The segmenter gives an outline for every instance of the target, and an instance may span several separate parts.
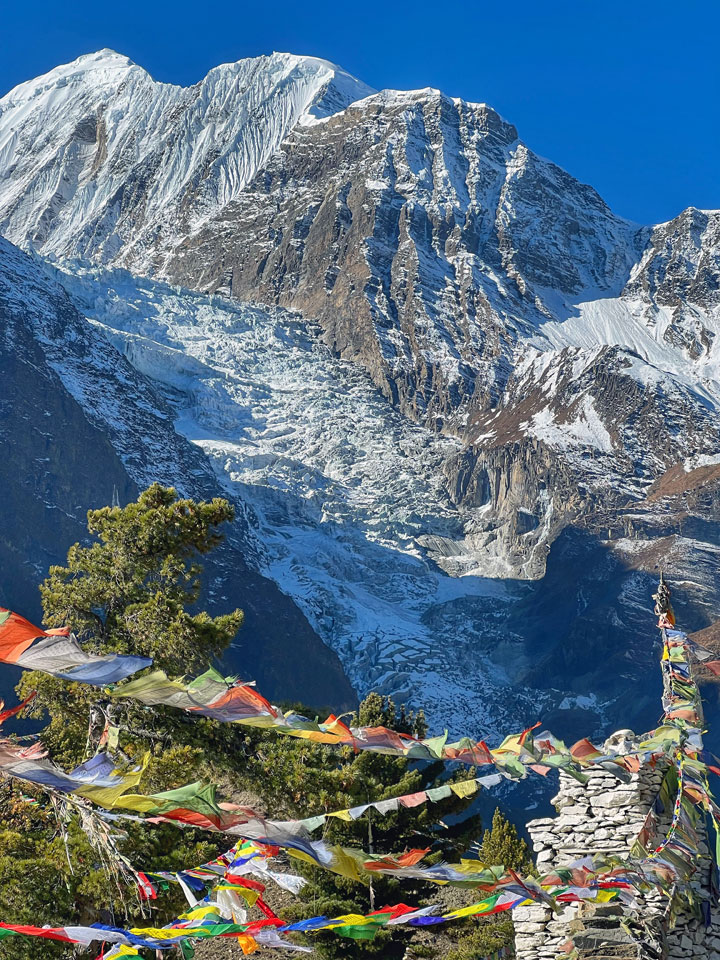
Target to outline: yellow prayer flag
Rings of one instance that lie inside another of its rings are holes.
[[[450,788],[454,794],[460,798],[466,798],[476,793],[479,788],[479,784],[474,780],[470,780],[461,782],[449,784]]]
[[[332,929],[343,926],[351,926],[367,924],[373,922],[364,915],[352,914],[348,914],[337,917],[328,922],[323,929]]]
[[[605,903],[610,901],[617,897],[617,891],[609,890],[599,890],[595,896],[594,901],[600,903]]]
[[[287,848],[286,852],[291,858],[297,859],[315,866],[318,866],[318,861],[306,853],[297,849],[291,848]]]
[[[444,915],[446,919],[454,918],[456,919],[485,913],[492,909],[497,901],[497,896],[467,907],[458,909]]]
[[[108,805],[99,798],[103,788],[94,788],[99,792],[90,794],[84,791],[76,791],[101,806],[108,807],[119,807],[145,813],[155,812],[159,810],[159,806],[157,801],[145,795],[131,794],[115,798],[113,802]]]
[[[333,860],[329,868],[340,875],[357,882],[361,880],[357,861],[351,854],[351,852],[339,846],[333,847]]]
[[[179,928],[131,928],[129,933],[146,938],[161,939],[171,939],[178,936],[191,937],[204,929],[199,927]],[[202,936],[202,932],[198,935]]]
[[[144,755],[141,763],[138,769],[123,773],[118,768],[112,772],[119,778],[116,786],[101,786],[89,784],[76,789],[75,793],[106,809],[110,809],[117,805],[124,805],[121,800],[123,794],[129,789],[138,785],[150,760],[150,754],[148,750]],[[157,804],[153,802],[148,809],[155,809]],[[130,809],[139,809],[134,806]]]

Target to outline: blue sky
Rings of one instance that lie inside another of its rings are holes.
[[[218,63],[277,50],[326,57],[377,88],[437,87],[451,95],[491,104],[517,126],[521,137],[530,147],[597,188],[617,213],[644,223],[669,219],[688,205],[720,209],[720,58],[717,51],[720,7],[714,0],[595,2],[580,0],[492,2],[336,2],[325,0],[276,0],[248,5],[236,0],[199,0],[98,2],[94,0],[15,2],[3,4],[0,44],[0,92],[83,53],[107,46],[126,54],[161,80],[189,85]]]

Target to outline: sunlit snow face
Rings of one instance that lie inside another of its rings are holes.
[[[6,237],[21,246],[30,244],[48,254],[88,257],[105,262],[128,259],[129,248],[136,250],[132,259],[139,265],[146,253],[155,264],[158,250],[168,250],[212,214],[229,204],[275,151],[297,122],[316,122],[375,91],[325,60],[281,54],[243,60],[213,68],[199,84],[187,88],[155,82],[143,68],[109,49],[85,56],[11,90],[0,102],[0,170],[13,169],[12,178],[0,177],[0,213]],[[129,181],[143,212],[130,211],[120,198]]]

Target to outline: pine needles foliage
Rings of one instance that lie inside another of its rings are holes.
[[[138,791],[152,793],[201,779],[215,782],[223,798],[248,803],[272,818],[284,819],[330,812],[414,792],[475,774],[466,768],[449,776],[445,765],[313,744],[259,729],[196,718],[166,707],[147,707],[127,701],[108,703],[101,690],[35,673],[24,673],[17,688],[20,697],[37,690],[31,713],[42,725],[41,736],[54,760],[69,769],[93,752],[109,717],[119,732],[118,756],[129,764],[151,754]],[[231,643],[244,619],[240,609],[215,616],[196,609],[201,593],[202,557],[217,547],[234,509],[222,498],[203,503],[181,498],[174,489],[153,485],[126,507],[109,507],[88,512],[89,543],[70,546],[65,564],[52,567],[41,591],[46,626],[70,626],[87,650],[145,654],[172,677],[200,672]],[[119,925],[163,925],[185,909],[179,888],[172,886],[148,907],[109,868],[107,857],[84,831],[70,805],[62,809],[42,791],[14,781],[0,782],[0,918],[6,921],[63,926],[97,921]],[[384,853],[427,847],[427,862],[456,861],[480,834],[481,825],[468,800],[453,796],[439,803],[346,821],[328,817],[322,836],[326,843]],[[321,914],[357,913],[396,902],[437,903],[437,888],[418,882],[400,884],[388,876],[358,881],[292,861],[292,871],[304,873],[308,882],[298,898],[275,905],[290,920]],[[228,837],[198,830],[123,821],[116,831],[117,850],[140,870],[178,870],[206,862],[232,845]],[[308,941],[322,958],[430,956],[409,927],[381,932],[373,942],[355,942],[330,934],[313,935]],[[414,713],[373,692],[360,703],[352,722],[424,736],[428,728],[422,711]],[[504,945],[511,937],[511,924],[488,921],[459,923],[445,929],[456,945],[443,960],[473,960],[489,944]],[[498,811],[483,838],[481,860],[520,869],[528,863],[528,848]],[[73,956],[73,948],[49,942],[10,938],[0,944],[0,956],[13,960]],[[283,704],[309,716],[313,712],[303,705]]]

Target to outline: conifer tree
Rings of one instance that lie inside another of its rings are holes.
[[[156,666],[180,674],[205,666],[211,657],[222,652],[237,633],[243,618],[241,610],[213,618],[204,612],[190,614],[187,609],[199,600],[202,568],[196,559],[217,547],[224,538],[220,526],[233,519],[234,511],[228,501],[218,498],[206,503],[180,498],[174,489],[154,484],[126,507],[109,507],[88,511],[88,531],[96,540],[88,546],[76,544],[69,549],[66,566],[52,566],[41,590],[45,622],[51,626],[69,626],[81,642],[85,640],[100,651],[131,652],[152,657]]]
[[[329,747],[278,736],[275,732],[187,716],[168,707],[144,707],[128,701],[102,709],[102,691],[37,673],[24,674],[17,690],[22,696],[37,688],[34,713],[48,721],[40,736],[54,759],[67,768],[84,759],[95,746],[109,708],[119,731],[119,754],[132,763],[147,750],[152,754],[139,789],[147,793],[173,788],[198,779],[214,782],[228,801],[251,794],[275,818],[304,817],[396,797],[475,775],[465,768],[448,777],[444,764]],[[147,654],[171,676],[199,671],[230,642],[243,620],[240,610],[216,617],[190,609],[199,600],[201,569],[197,561],[221,541],[221,525],[232,517],[232,509],[223,499],[201,504],[179,498],[174,490],[155,485],[126,507],[90,511],[87,521],[95,542],[70,548],[66,565],[53,567],[41,590],[47,625],[70,625],[88,650]],[[77,818],[61,817],[43,789],[0,783],[0,920],[63,925],[85,922],[143,925],[131,890],[123,892],[103,866]],[[357,820],[327,819],[322,837],[327,842],[387,855],[413,847],[430,848],[425,862],[459,859],[478,835],[480,819],[465,813],[472,801],[455,796],[408,810],[401,806],[383,817],[372,811]],[[427,884],[378,878],[343,876],[292,861],[291,870],[304,872],[309,880],[295,904],[278,906],[286,919],[357,912],[394,902],[435,902],[437,889]],[[176,870],[210,860],[231,846],[227,837],[165,824],[131,823],[119,843],[122,855],[140,869]],[[311,937],[319,956],[400,958],[414,937],[412,928],[380,932],[374,942],[356,942],[328,933]],[[351,722],[425,736],[428,726],[421,710],[415,713],[374,692],[363,700]],[[482,860],[522,869],[528,849],[498,811],[482,843]],[[457,959],[485,955],[471,951],[508,942],[506,917],[454,927],[448,934],[459,939]],[[14,960],[67,956],[67,948],[44,941],[4,940],[0,953]],[[153,902],[153,925],[162,926],[183,910],[182,895],[172,887]],[[306,715],[314,715],[305,705],[282,704]],[[99,727],[92,722],[97,709],[102,720]]]
[[[69,549],[66,564],[53,566],[40,588],[46,626],[68,626],[88,651],[130,653],[152,657],[154,666],[164,669],[173,676],[200,672],[232,641],[244,619],[240,609],[214,618],[204,611],[190,612],[200,597],[202,568],[197,558],[216,548],[222,540],[221,526],[233,518],[233,506],[220,498],[204,503],[180,498],[174,489],[154,484],[126,507],[109,507],[88,511],[88,530],[95,540],[88,545],[76,543]],[[38,672],[25,673],[17,691],[23,696],[35,689],[34,715],[49,715],[50,721],[43,738],[57,760],[79,763],[86,743],[86,730],[103,717],[92,712],[99,692],[83,684],[66,682]],[[142,713],[131,705],[117,708],[125,719],[125,726],[146,727]]]
[[[456,944],[445,956],[444,960],[480,960],[513,942],[514,934],[512,920],[507,914],[471,920],[455,933]],[[489,866],[501,866],[523,873],[531,871],[533,867],[526,842],[518,834],[516,827],[496,807],[490,829],[485,829],[479,851],[480,861]]]
[[[493,817],[491,828],[484,831],[480,854],[480,859],[487,865],[503,865],[507,869],[522,871],[532,866],[527,843],[518,836],[517,828],[496,808]]]

